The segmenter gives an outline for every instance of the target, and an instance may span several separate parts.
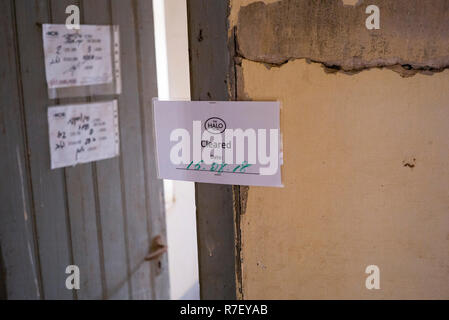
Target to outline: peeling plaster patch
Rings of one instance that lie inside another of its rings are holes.
[[[241,213],[242,215],[246,213],[247,203],[248,198],[249,188],[248,186],[241,186],[240,189],[241,210]]]
[[[341,0],[343,3],[343,5],[350,6],[355,6],[360,4],[364,1],[362,0]]]
[[[390,67],[395,71],[405,69],[401,76],[412,76],[415,70],[429,74],[447,68],[449,64],[449,37],[445,37],[445,30],[449,30],[449,7],[446,0],[434,0],[426,2],[418,0],[374,0],[369,3],[380,7],[382,11],[382,28],[378,30],[367,30],[365,26],[366,15],[364,6],[345,6],[341,0],[329,1],[325,3],[313,0],[296,1],[292,0],[283,0],[275,3],[254,2],[239,9],[236,37],[238,55],[249,60],[266,64],[271,67],[280,66],[291,60],[305,58],[322,64],[328,68],[351,72],[376,67]]]
[[[414,158],[409,160],[405,160],[401,163],[403,163],[403,167],[407,167],[411,169],[415,168],[416,164],[416,158]]]

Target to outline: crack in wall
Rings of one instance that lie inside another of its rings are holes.
[[[325,72],[330,74],[341,73],[348,75],[353,75],[371,69],[387,69],[397,73],[403,78],[411,77],[417,74],[429,75],[430,76],[436,73],[440,73],[449,68],[449,64],[440,68],[436,68],[429,66],[414,66],[408,63],[400,64],[402,63],[390,64],[377,64],[374,66],[369,66],[369,65],[352,69],[343,69],[341,65],[338,65],[331,62],[319,61],[309,58],[290,58],[278,63],[273,63],[261,60],[247,58],[241,55],[235,56],[236,65],[241,66],[241,61],[244,60],[262,64],[268,69],[275,68],[280,68],[290,62],[297,60],[304,60],[310,64],[319,64]]]

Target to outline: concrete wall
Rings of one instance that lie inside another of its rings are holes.
[[[252,1],[232,0],[231,5],[229,35],[236,35],[236,81],[238,99],[265,100],[280,100],[282,104],[281,126],[284,142],[284,189],[251,187],[245,199],[246,205],[239,224],[242,299],[369,298],[449,298],[449,72],[446,67],[449,50],[446,28],[449,5],[441,1],[369,1],[381,8],[381,30],[364,31],[365,9],[368,4],[363,1],[354,6],[344,6],[342,1],[272,1],[251,5]],[[365,269],[369,264],[380,267],[380,290],[367,290]],[[414,30],[404,32],[407,25]],[[322,20],[328,16],[335,20]]]

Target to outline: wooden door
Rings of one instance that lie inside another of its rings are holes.
[[[151,0],[97,0],[93,1],[71,0],[7,0],[0,3],[1,18],[0,41],[0,154],[1,183],[0,189],[0,298],[17,299],[169,299],[168,261],[166,254],[149,262],[144,259],[151,250],[153,239],[160,235],[165,242],[165,224],[162,181],[156,178],[151,112],[152,98],[157,96],[152,4]],[[49,100],[46,87],[42,39],[42,23],[65,23],[67,6],[73,4],[81,8],[81,24],[120,25],[121,44],[122,94],[115,96],[90,96],[79,98]],[[47,113],[47,107],[51,105],[114,99],[118,99],[120,130],[120,157],[64,169],[50,170]],[[81,290],[68,290],[65,286],[67,265],[76,265],[80,268]]]

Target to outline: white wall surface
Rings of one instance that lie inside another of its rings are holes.
[[[199,287],[198,264],[194,184],[190,182],[172,181],[165,180],[167,234],[170,277],[171,299],[199,299]],[[190,88],[186,0],[153,0],[155,28],[156,55],[158,75],[159,100],[190,100]]]

